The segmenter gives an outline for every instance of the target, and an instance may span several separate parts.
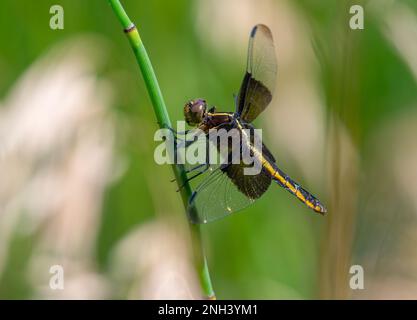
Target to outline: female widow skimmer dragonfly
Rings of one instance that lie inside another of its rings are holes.
[[[254,149],[253,138],[241,134],[240,139],[240,144],[246,144],[251,149],[251,153],[261,165],[261,171],[255,175],[244,175],[245,164],[228,161],[216,167],[208,163],[201,170],[201,165],[191,168],[187,173],[199,170],[198,173],[187,179],[191,180],[204,173],[204,178],[196,188],[189,200],[188,214],[193,223],[206,223],[225,216],[244,208],[265,193],[273,181],[291,193],[313,210],[321,214],[327,213],[325,207],[312,195],[279,169],[271,152],[262,144],[261,150]],[[236,112],[217,112],[214,107],[208,110],[205,99],[197,99],[187,102],[184,108],[184,114],[187,125],[199,127],[207,136],[211,129],[223,128],[227,130],[234,129],[253,129],[251,122],[268,106],[272,99],[272,93],[275,86],[277,67],[272,35],[270,30],[266,25],[258,24],[251,31],[248,51],[247,68],[238,95],[235,99]]]

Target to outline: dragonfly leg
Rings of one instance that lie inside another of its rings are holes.
[[[207,143],[206,150],[206,162],[198,165],[192,168],[185,171],[186,174],[190,173],[203,167],[206,167],[201,171],[203,172],[207,171],[209,167],[209,147]],[[193,140],[191,141],[182,141],[184,144],[180,146],[185,148],[189,147],[192,144],[196,142],[198,140]],[[175,154],[179,145],[176,142],[174,146],[175,148]],[[176,179],[175,178],[170,181],[172,182],[176,181]],[[180,188],[181,189],[183,186],[180,187]],[[192,178],[193,177],[189,178],[192,179]]]
[[[200,164],[192,168],[185,171],[186,174],[190,173],[201,168],[205,166],[208,166],[208,164],[204,163],[202,164]],[[172,182],[176,181],[175,177],[174,179],[170,180],[170,182]],[[206,168],[202,170],[204,171],[208,170],[206,169]]]
[[[201,164],[200,164],[188,170],[186,170],[186,172],[187,174],[196,170],[205,166],[208,167],[208,164],[207,163],[203,163]],[[202,170],[206,171],[206,167],[205,169]]]
[[[209,169],[209,165],[208,164],[204,164],[205,166],[205,168],[201,171],[190,177],[186,179],[184,183],[177,189],[179,190],[175,190],[178,192],[183,188],[185,184],[197,177],[204,173]],[[190,172],[193,170],[194,170],[197,168],[193,168]]]
[[[171,127],[167,127],[167,129],[171,131],[177,139],[178,134],[179,135],[184,135],[188,134],[191,130],[180,131],[176,131],[175,129]]]

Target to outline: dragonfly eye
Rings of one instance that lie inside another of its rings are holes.
[[[205,100],[201,99],[197,99],[195,100],[191,100],[185,104],[184,109],[184,116],[187,123],[187,124],[192,125],[197,125],[202,122],[203,119],[206,115],[207,105]]]

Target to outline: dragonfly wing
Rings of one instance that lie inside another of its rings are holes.
[[[271,30],[266,26],[258,23],[253,29],[250,36],[248,52],[247,68],[246,73],[242,82],[236,102],[236,111],[242,120],[247,122],[251,122],[268,106],[271,101],[276,81],[277,67],[275,51]]]
[[[223,159],[225,163],[217,166],[217,168],[210,166],[211,171],[206,178],[202,180],[195,190],[189,204],[191,220],[197,223],[206,223],[221,218],[244,208],[260,197],[269,187],[271,183],[271,175],[262,168],[262,165],[256,157],[253,159],[247,157],[253,157],[253,152],[244,152],[244,146],[252,148],[252,138],[245,135],[240,131],[240,139],[236,139],[236,145],[233,145],[229,154]],[[246,171],[254,167],[259,169],[258,173]],[[239,151],[236,155],[232,154],[234,149]],[[239,158],[233,158],[239,154]]]
[[[226,164],[209,173],[207,177],[197,186],[189,202],[188,212],[191,220],[195,223],[207,223],[221,218],[241,210],[251,204],[267,190],[271,183],[271,177],[263,172],[257,175],[250,176],[243,173],[243,166],[239,164]]]
[[[257,175],[245,175],[244,170],[245,166],[241,164],[239,165],[232,164],[223,170],[238,189],[242,193],[247,197],[253,200],[257,199],[264,194],[269,187],[271,183],[271,177],[262,171]]]

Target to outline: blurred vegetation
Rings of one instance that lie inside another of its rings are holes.
[[[254,205],[237,215],[203,227],[213,284],[218,298],[290,298],[343,297],[327,286],[343,285],[334,280],[333,273],[342,272],[331,264],[342,258],[360,263],[373,252],[380,250],[390,222],[381,225],[380,207],[371,204],[387,191],[381,189],[381,184],[387,183],[378,171],[379,151],[372,148],[375,135],[386,123],[400,115],[414,112],[417,100],[416,80],[407,64],[383,33],[386,22],[373,11],[365,9],[365,30],[351,31],[348,27],[350,1],[320,0],[298,0],[284,2],[297,12],[309,29],[310,46],[314,47],[319,68],[318,88],[326,109],[326,151],[330,154],[317,170],[322,171],[325,183],[314,190],[302,176],[302,171],[287,160],[283,168],[329,205],[329,215],[325,218],[312,214],[286,193],[274,186]],[[125,160],[126,172],[106,190],[94,259],[101,274],[108,275],[110,255],[115,246],[130,231],[155,217],[185,219],[180,198],[170,180],[174,177],[169,166],[158,166],[153,159],[154,146],[153,135],[157,126],[146,91],[132,53],[119,25],[105,0],[60,0],[65,12],[65,29],[54,31],[49,28],[49,7],[57,1],[4,1],[0,13],[0,97],[4,97],[21,74],[40,56],[57,43],[84,34],[99,34],[106,42],[106,60],[97,77],[110,80],[116,96],[112,111],[119,124],[116,151]],[[202,28],[212,28],[208,25],[197,28],[197,11],[201,1],[123,1],[124,6],[139,28],[156,72],[172,121],[181,120],[184,101],[196,97],[203,97],[220,108],[233,110],[233,94],[238,90],[245,65],[246,42],[242,44],[239,57],[231,50],[218,51],[201,33]],[[25,282],[24,270],[37,234],[14,236],[5,270],[0,278],[0,298],[28,298],[32,296],[31,286]],[[345,189],[338,170],[340,141],[332,130],[335,126],[350,136],[357,154],[356,184]],[[414,208],[401,203],[400,191],[392,190],[388,201],[413,215]],[[340,222],[347,222],[347,234],[330,235]],[[417,15],[417,5],[415,1],[397,1]],[[273,141],[272,128],[267,128],[266,142]],[[287,157],[273,146],[269,148],[283,160]],[[323,252],[347,255],[323,258]],[[333,239],[346,236],[345,247]],[[257,121],[258,126],[263,126],[265,117]],[[367,8],[371,1],[359,1]],[[267,1],[271,6],[282,1]]]

